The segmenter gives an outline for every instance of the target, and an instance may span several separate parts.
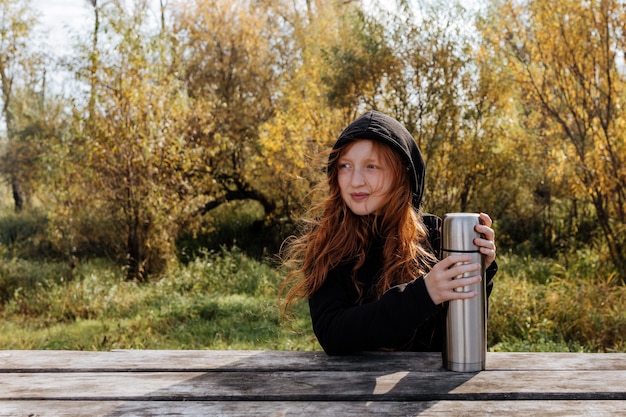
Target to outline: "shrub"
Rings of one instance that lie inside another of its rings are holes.
[[[63,281],[70,276],[70,269],[65,263],[57,262],[48,262],[42,263],[34,262],[18,258],[13,258],[0,262],[0,305],[5,303],[12,298],[23,293],[40,287],[43,283]]]
[[[596,256],[590,252],[579,252],[576,263],[566,268],[554,260],[522,258],[511,255],[499,257],[499,271],[490,301],[488,330],[489,344],[493,350],[521,350],[606,351],[623,350],[626,345],[626,287],[614,284],[611,273],[599,267]]]

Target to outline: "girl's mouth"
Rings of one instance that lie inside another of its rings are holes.
[[[351,193],[350,195],[353,200],[356,201],[362,201],[368,198],[369,194],[365,193]]]

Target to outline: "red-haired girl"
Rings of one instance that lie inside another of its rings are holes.
[[[420,151],[411,134],[396,120],[379,112],[370,111],[355,120],[341,133],[330,154],[327,170],[328,196],[313,210],[312,217],[302,235],[286,243],[287,264],[293,268],[283,283],[282,292],[286,294],[285,309],[302,297],[308,299],[314,332],[325,352],[331,355],[377,350],[442,351],[446,301],[475,297],[476,292],[456,292],[457,288],[480,282],[480,264],[468,263],[471,259],[466,255],[452,255],[439,262],[440,218],[421,211],[425,171],[425,165]],[[492,279],[496,272],[494,234],[491,217],[481,212],[481,224],[474,229],[483,236],[474,241],[485,258],[488,294],[493,286]],[[468,273],[468,277],[455,279],[459,275]]]

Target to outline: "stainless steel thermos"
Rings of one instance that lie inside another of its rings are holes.
[[[487,334],[486,283],[484,257],[473,242],[474,238],[481,237],[473,228],[480,223],[479,215],[474,213],[449,213],[444,215],[442,229],[442,258],[459,253],[472,255],[471,263],[481,263],[482,267],[480,272],[482,279],[480,283],[456,289],[465,292],[476,291],[478,295],[470,299],[449,301],[446,322],[445,344],[442,354],[444,367],[449,370],[461,372],[477,372],[485,369],[487,342]],[[475,275],[474,272],[462,275],[456,278]]]

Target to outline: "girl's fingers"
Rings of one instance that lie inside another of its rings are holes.
[[[492,228],[485,225],[476,225],[475,227],[475,231],[480,234],[482,235],[481,239],[490,240],[494,240],[495,238],[495,232]]]
[[[476,232],[481,234],[483,237],[474,239],[474,243],[479,247],[479,252],[486,256],[486,265],[489,266],[494,260],[496,256],[495,231],[491,227],[493,223],[491,218],[485,213],[480,213],[481,225],[477,225],[475,228]]]
[[[458,276],[478,271],[482,268],[480,263],[462,263],[464,264],[459,264],[449,269],[450,273],[449,278],[454,279]],[[460,277],[456,279],[461,279]]]
[[[480,282],[481,277],[474,274],[481,269],[481,263],[470,263],[472,256],[471,255],[451,255],[438,262],[429,273],[424,276],[428,293],[435,304],[439,304],[444,301],[455,299],[462,299],[474,297],[477,293],[474,291],[466,292],[458,291],[458,288],[466,287]]]
[[[453,290],[457,290],[460,288],[466,287],[480,282],[482,278],[478,275],[474,275],[468,277],[452,279],[450,282],[450,289]]]
[[[479,216],[479,218],[485,226],[490,227],[492,226],[493,222],[489,215],[485,213],[480,213]]]

